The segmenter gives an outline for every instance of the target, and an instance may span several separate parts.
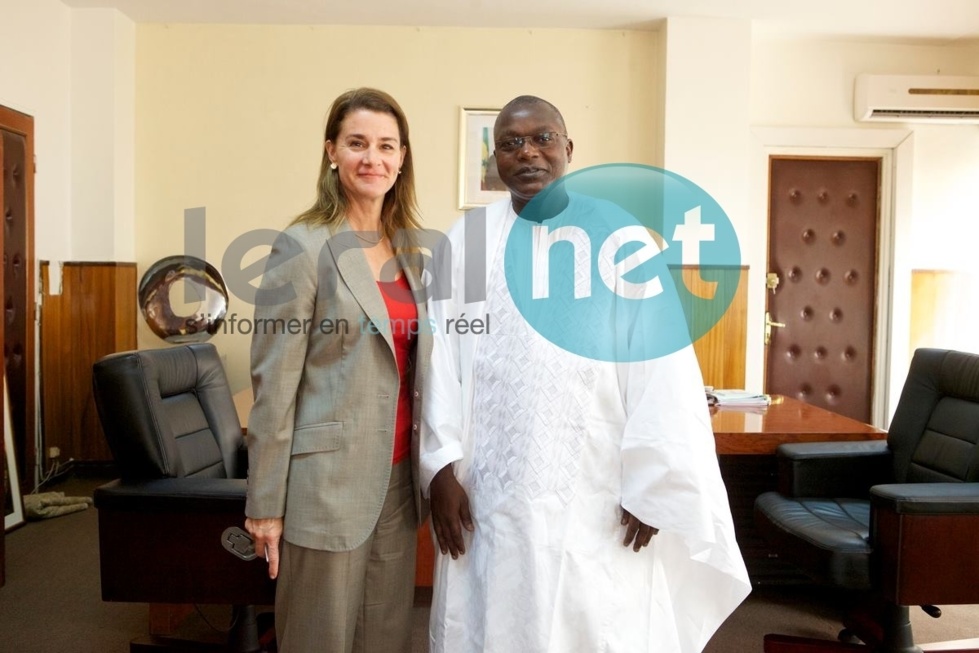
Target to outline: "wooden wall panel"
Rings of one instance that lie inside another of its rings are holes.
[[[732,302],[717,323],[693,344],[700,363],[705,385],[721,388],[736,389],[744,388],[746,372],[747,290],[748,267],[744,266],[719,275],[719,284],[737,284]],[[701,297],[710,297],[715,292],[725,292],[725,288],[703,280],[697,266],[684,266],[682,273],[683,281],[694,295]],[[713,321],[718,317],[714,315],[700,315],[694,310],[692,320],[707,319]],[[718,278],[715,273],[711,277]]]
[[[109,462],[112,458],[100,426],[91,385],[93,363],[107,354],[136,348],[136,267],[134,263],[63,263],[61,294],[51,294],[49,265],[42,261],[41,271],[43,300],[41,316],[42,414],[45,447],[58,446],[61,450],[61,461],[73,459],[88,462]]]

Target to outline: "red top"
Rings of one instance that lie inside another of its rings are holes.
[[[395,352],[400,378],[400,389],[397,404],[397,412],[394,437],[393,463],[397,463],[410,456],[412,421],[411,383],[409,373],[411,352],[418,328],[417,309],[405,276],[401,275],[395,282],[377,282],[387,309],[389,320],[389,328],[395,347]]]

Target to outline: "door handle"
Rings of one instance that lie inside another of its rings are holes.
[[[770,344],[771,340],[773,327],[780,328],[787,326],[784,323],[772,321],[770,312],[766,310],[765,316],[764,343],[766,346]]]

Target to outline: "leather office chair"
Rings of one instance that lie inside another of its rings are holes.
[[[871,650],[881,653],[920,653],[913,640],[908,606],[920,605],[935,617],[941,614],[934,604],[979,604],[979,356],[947,350],[920,349],[915,353],[886,441],[781,445],[779,449],[779,491],[761,494],[755,502],[756,524],[775,549],[799,566],[816,581],[856,591],[864,607],[846,619],[839,639],[859,638],[866,645],[773,635],[765,636],[765,653]],[[979,639],[957,648],[941,650],[979,651]]]
[[[246,460],[241,429],[225,374],[216,350],[212,344],[193,344],[166,349],[127,352],[106,356],[93,366],[93,381],[99,417],[122,478],[96,489],[94,499],[98,510],[102,600],[110,601],[187,604],[222,604],[235,606],[227,646],[236,651],[261,651],[253,606],[274,604],[274,582],[268,579],[265,562],[247,561],[230,554],[220,542],[226,528],[242,525],[244,518]],[[131,652],[179,648],[177,642],[151,637],[131,643]]]

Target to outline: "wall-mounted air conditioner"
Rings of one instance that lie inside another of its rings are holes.
[[[856,77],[854,99],[854,116],[857,121],[920,122],[961,124],[966,123],[979,123],[979,77],[949,76],[936,75],[927,76],[872,75],[862,74]]]

